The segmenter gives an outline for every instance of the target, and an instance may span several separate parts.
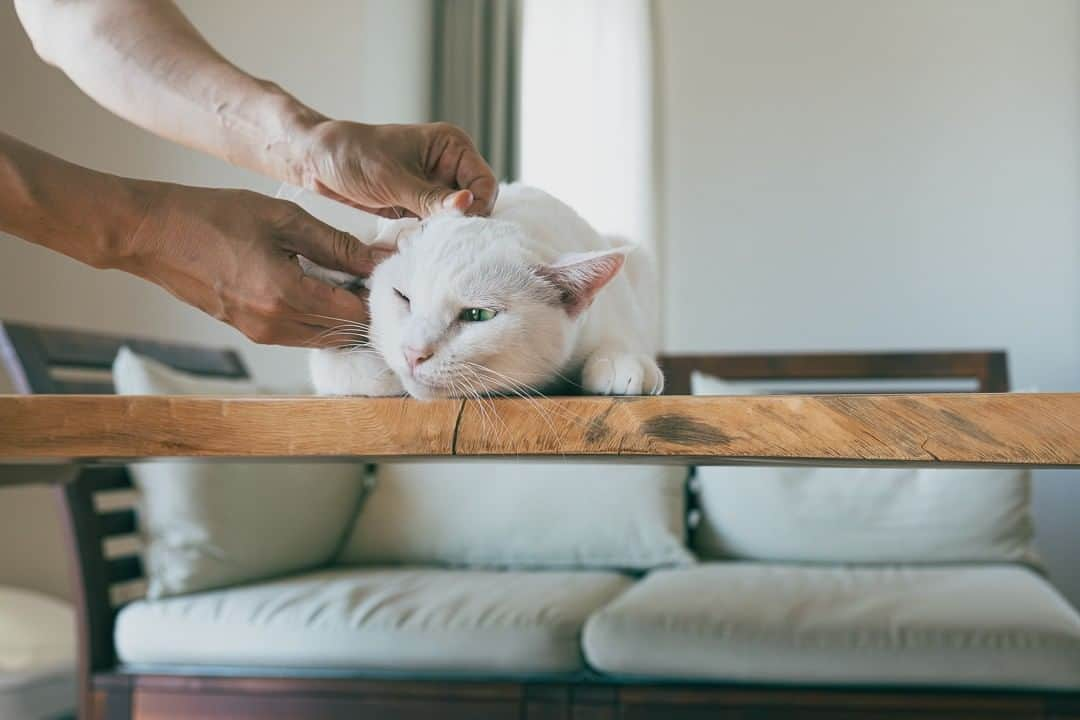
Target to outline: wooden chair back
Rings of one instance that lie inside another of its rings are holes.
[[[116,661],[113,634],[116,614],[121,603],[113,601],[116,593],[144,578],[137,549],[115,555],[106,551],[106,544],[137,545],[137,514],[133,507],[102,509],[102,499],[113,493],[134,490],[126,467],[85,468],[69,483],[56,487],[73,579],[79,642],[80,707],[86,707],[90,674],[115,667]],[[250,375],[236,351],[105,334],[0,322],[0,359],[20,394],[109,394],[115,392],[110,371],[118,351],[124,346],[179,370],[212,377],[242,379]]]
[[[195,374],[224,378],[245,378],[249,375],[238,354],[229,349],[209,349],[188,344],[172,343],[105,334],[0,322],[0,360],[5,366],[18,392],[25,394],[113,394],[111,367],[120,347],[127,346],[140,355],[150,357],[174,368]]]
[[[857,380],[859,389],[851,392],[887,392],[889,381],[914,381],[906,383],[903,392],[943,391],[933,381],[973,381],[973,391],[988,393],[1008,391],[1009,387],[1006,353],[1002,351],[946,351],[948,352],[832,353],[801,354],[793,353],[699,355],[669,355],[660,357],[666,379],[665,395],[690,395],[692,372],[698,372],[731,381],[812,381],[819,387],[833,383],[836,391],[848,392],[842,383]],[[785,393],[798,394],[799,390],[783,389]],[[919,381],[926,383],[926,387],[918,386]]]

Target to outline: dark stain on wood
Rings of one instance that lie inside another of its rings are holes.
[[[986,443],[997,443],[999,440],[986,432],[977,425],[968,419],[950,410],[942,410],[941,413],[954,428],[968,436]]]
[[[607,423],[607,419],[615,409],[615,404],[611,404],[601,413],[590,419],[587,424],[584,435],[586,441],[590,443],[598,443],[607,438],[611,431]]]
[[[690,445],[708,444],[723,445],[730,443],[732,439],[710,425],[694,418],[679,414],[662,414],[648,419],[642,423],[641,431],[652,438],[675,444]]]

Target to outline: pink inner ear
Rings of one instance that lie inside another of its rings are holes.
[[[540,267],[539,274],[553,283],[561,290],[561,301],[570,317],[575,317],[588,308],[599,291],[614,278],[624,264],[626,252],[623,248],[607,251],[570,255],[558,259],[554,265]]]

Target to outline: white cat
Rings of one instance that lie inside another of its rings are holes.
[[[450,210],[427,219],[382,222],[378,241],[396,242],[399,252],[378,265],[366,283],[370,290],[370,349],[314,350],[309,368],[318,394],[378,396],[408,394],[421,399],[479,394],[548,391],[565,383],[578,384],[585,393],[618,395],[659,394],[664,380],[656,361],[656,296],[651,261],[644,252],[600,235],[564,203],[535,188],[515,184],[503,186],[491,218],[468,217]],[[327,272],[304,263],[309,272],[341,282],[350,280]]]

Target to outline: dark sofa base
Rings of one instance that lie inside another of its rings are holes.
[[[428,718],[502,720],[768,720],[783,718],[823,720],[900,720],[917,718],[983,720],[1080,720],[1080,692],[1008,692],[880,688],[799,688],[750,686],[604,683],[598,680],[511,682],[290,677],[133,674],[133,672],[98,673],[93,677],[89,717],[98,720],[164,720],[168,718],[292,719],[347,718],[351,720],[419,720]]]

